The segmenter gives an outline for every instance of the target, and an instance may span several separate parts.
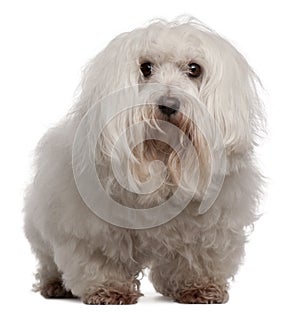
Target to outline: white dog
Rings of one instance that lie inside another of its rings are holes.
[[[262,188],[262,178],[255,164],[254,149],[257,136],[264,126],[264,119],[256,88],[257,78],[242,55],[227,41],[194,19],[186,19],[173,22],[157,21],[144,28],[120,35],[92,60],[85,70],[79,99],[69,114],[43,137],[37,149],[35,177],[27,192],[25,210],[25,233],[39,262],[36,288],[45,297],[79,297],[87,304],[123,304],[136,303],[141,294],[138,276],[144,268],[150,268],[150,278],[157,292],[183,303],[225,303],[228,299],[228,282],[236,273],[244,255],[244,245],[247,239],[246,230],[257,218],[256,209]]]

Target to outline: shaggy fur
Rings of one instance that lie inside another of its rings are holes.
[[[25,233],[39,262],[36,287],[44,297],[68,297],[72,295],[79,297],[87,304],[124,304],[135,303],[141,295],[138,276],[146,267],[150,268],[150,278],[156,290],[178,302],[189,303],[225,303],[228,299],[228,281],[236,274],[244,255],[244,247],[247,237],[246,229],[257,219],[256,209],[262,184],[262,178],[255,164],[254,148],[257,135],[263,128],[263,114],[256,90],[257,78],[242,55],[227,41],[194,19],[181,19],[174,22],[156,21],[144,28],[120,35],[89,63],[84,73],[79,99],[68,115],[55,127],[49,130],[37,147],[35,164],[37,173],[27,191],[25,209]],[[189,149],[182,149],[186,165],[180,169],[178,155],[166,144],[156,140],[148,140],[128,151],[129,138],[123,140],[114,160],[122,169],[129,152],[133,152],[135,160],[130,163],[131,176],[125,174],[125,181],[132,190],[138,190],[140,185],[149,178],[149,165],[154,160],[160,160],[166,167],[165,181],[152,194],[140,194],[126,190],[115,177],[111,165],[114,144],[127,126],[144,120],[153,131],[160,130],[159,120],[164,120],[174,125],[188,136],[198,155],[201,175],[197,190],[188,206],[178,215],[168,222],[155,227],[139,229],[119,227],[99,218],[86,205],[79,193],[74,180],[72,165],[72,147],[76,131],[83,117],[91,107],[110,94],[128,87],[133,87],[142,102],[152,104],[134,108],[122,113],[120,105],[102,105],[90,121],[91,126],[101,121],[106,109],[116,117],[106,128],[98,139],[95,162],[100,180],[107,193],[119,202],[134,208],[150,208],[163,202],[172,195],[181,176],[186,196],[195,185],[193,175],[195,163],[189,159]],[[224,182],[217,198],[210,209],[204,213],[197,210],[209,181],[211,157],[206,141],[201,132],[186,115],[193,116],[194,120],[201,120],[201,107],[188,99],[195,98],[204,105],[219,127],[226,153],[226,169]],[[158,99],[165,94],[179,97],[181,104],[179,111],[168,119],[160,113],[157,107]],[[200,78],[189,78],[187,65],[191,63],[201,64],[202,72]],[[148,78],[143,77],[139,66],[146,61],[153,63],[153,74]],[[153,83],[162,87],[153,89]]]

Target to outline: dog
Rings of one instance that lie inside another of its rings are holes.
[[[35,289],[47,298],[79,297],[85,304],[134,304],[140,296],[140,275],[146,267],[150,269],[149,277],[156,291],[180,303],[224,303],[228,301],[230,281],[236,274],[244,256],[244,249],[249,229],[258,218],[258,205],[262,194],[263,178],[257,165],[254,149],[264,128],[264,112],[257,90],[260,81],[245,59],[229,42],[194,18],[183,17],[171,22],[156,19],[146,26],[118,36],[88,64],[84,71],[79,95],[70,111],[56,127],[50,129],[40,141],[36,150],[35,175],[26,193],[24,213],[25,219],[24,231],[39,264]]]

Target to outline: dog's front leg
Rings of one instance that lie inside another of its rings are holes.
[[[139,291],[139,282],[137,279],[138,269],[135,264],[130,262],[130,258],[126,264],[116,259],[112,259],[104,255],[100,249],[91,250],[84,241],[72,240],[68,245],[60,246],[56,246],[54,251],[55,257],[55,261],[62,274],[63,281],[66,288],[70,290],[76,296],[80,297],[85,304],[132,304],[137,302],[138,298],[142,295]]]
[[[228,280],[234,276],[243,257],[245,237],[243,231],[238,232],[234,232],[229,229],[223,230],[217,227],[202,234],[202,239],[197,242],[189,244],[181,245],[180,249],[168,251],[163,257],[153,261],[151,269],[150,278],[156,290],[166,296],[170,296],[176,301],[182,303],[224,303],[228,301]]]

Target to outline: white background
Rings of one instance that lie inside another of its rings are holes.
[[[142,25],[151,18],[158,17],[170,19],[182,14],[192,14],[230,40],[244,54],[263,82],[266,91],[263,96],[268,117],[268,134],[259,151],[263,172],[268,178],[268,188],[260,210],[265,213],[258,223],[248,245],[245,263],[232,286],[229,304],[222,306],[210,306],[180,305],[163,298],[155,292],[145,277],[141,287],[145,295],[136,306],[119,307],[127,311],[142,309],[148,311],[162,308],[175,310],[204,310],[249,311],[254,309],[271,311],[278,307],[296,309],[300,288],[299,224],[300,210],[298,197],[299,193],[300,153],[299,147],[300,121],[299,97],[300,85],[299,9],[296,1],[191,1],[165,1],[159,0],[141,1],[62,1],[0,1],[0,89],[0,132],[1,216],[0,220],[1,242],[1,277],[0,281],[1,304],[6,306],[6,311],[22,308],[38,311],[69,310],[76,311],[99,310],[103,308],[85,306],[77,300],[46,300],[29,290],[34,280],[35,262],[22,231],[22,211],[24,189],[31,176],[30,168],[32,152],[38,140],[45,131],[66,113],[73,101],[74,90],[78,86],[82,66],[107,44],[115,35]],[[117,307],[104,307],[111,310]]]

